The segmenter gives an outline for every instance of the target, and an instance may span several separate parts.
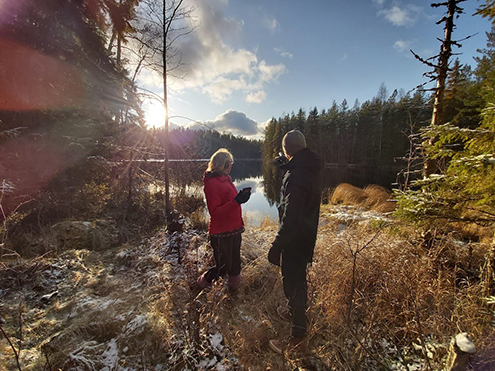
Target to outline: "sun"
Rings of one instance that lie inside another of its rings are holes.
[[[165,112],[162,103],[155,100],[150,100],[143,103],[143,107],[145,114],[145,122],[148,127],[153,127],[157,128],[165,126]]]

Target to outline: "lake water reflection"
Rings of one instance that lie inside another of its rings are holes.
[[[242,205],[243,214],[246,219],[247,225],[258,226],[262,222],[264,218],[268,218],[276,220],[278,219],[278,212],[275,203],[271,205],[265,195],[263,181],[263,177],[259,176],[236,181],[234,178],[234,183],[237,189],[241,189],[245,187],[252,187],[252,193],[249,201]]]
[[[277,220],[278,216],[277,207],[282,174],[278,168],[271,164],[263,164],[260,162],[254,162],[246,163],[239,161],[235,163],[231,173],[234,183],[239,190],[245,187],[253,187],[252,196],[249,202],[243,205],[243,211],[248,220],[255,224],[259,224],[265,216]],[[339,167],[337,168],[325,168],[323,172],[323,187],[328,190],[335,187],[342,183],[349,183],[357,187],[363,188],[367,185],[372,184],[376,184],[388,189],[392,189],[397,177],[399,169],[383,168]]]
[[[249,225],[258,225],[266,217],[278,219],[277,205],[282,175],[280,170],[271,164],[264,164],[260,161],[252,160],[246,161],[236,160],[231,172],[232,179],[237,189],[252,187],[252,195],[249,201],[243,205],[243,212]],[[363,168],[357,167],[324,168],[323,181],[326,189],[333,188],[342,183],[348,183],[361,188],[369,184],[376,184],[391,189],[396,180],[398,169]],[[197,160],[186,164],[187,161],[171,162],[171,180],[181,187],[193,184],[201,185],[202,177],[207,165],[207,160]]]

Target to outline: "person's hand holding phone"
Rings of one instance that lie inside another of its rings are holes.
[[[235,199],[237,203],[242,204],[248,201],[251,195],[251,187],[246,187],[239,191],[239,192]]]

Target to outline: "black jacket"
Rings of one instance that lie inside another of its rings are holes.
[[[321,171],[323,166],[321,158],[306,147],[295,154],[290,161],[279,167],[285,171],[282,183],[279,209],[279,228],[277,236],[272,244],[272,248],[279,253],[289,254],[292,258],[301,259],[308,263],[312,262],[318,227],[322,187]]]

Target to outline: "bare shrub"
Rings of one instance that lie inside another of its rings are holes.
[[[360,205],[366,200],[366,196],[363,190],[350,184],[346,183],[340,183],[335,189],[332,194],[330,198],[332,204],[341,204],[339,203],[354,205]]]
[[[205,206],[204,197],[202,189],[197,187],[188,187],[188,189],[182,188],[180,190],[177,194],[174,194],[173,201],[174,208],[178,210],[182,215],[189,215],[194,212],[204,210]]]

